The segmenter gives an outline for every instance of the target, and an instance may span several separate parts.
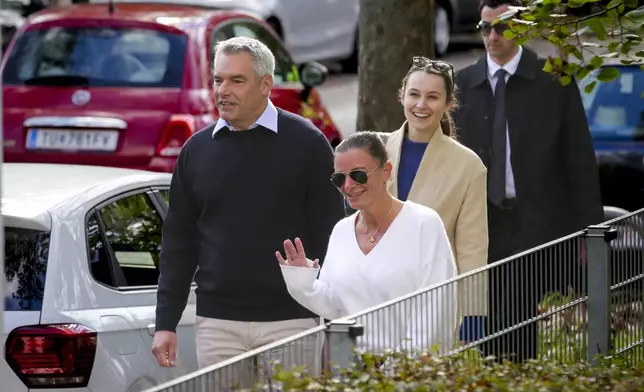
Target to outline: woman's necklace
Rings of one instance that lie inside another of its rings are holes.
[[[362,218],[365,226],[370,235],[368,239],[370,243],[374,243],[376,240],[376,235],[379,231],[381,227],[377,227],[376,231],[372,232],[366,222],[361,212],[361,214]],[[394,202],[392,198],[392,200],[391,205],[385,217],[385,220],[389,215],[390,213],[393,208]]]

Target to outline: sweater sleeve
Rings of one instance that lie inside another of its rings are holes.
[[[335,299],[332,282],[332,270],[335,260],[333,254],[333,249],[338,245],[333,243],[333,233],[329,242],[329,250],[325,265],[319,268],[286,266],[280,266],[289,294],[301,305],[316,314],[326,319],[333,320],[343,316],[341,305]],[[310,266],[314,262],[307,260]]]
[[[313,259],[318,258],[323,265],[329,242],[330,235],[336,223],[345,217],[344,198],[332,184],[330,178],[334,170],[334,156],[330,145],[322,133],[315,140],[313,146],[307,151],[310,170],[307,186],[307,205],[306,209],[307,219],[309,223],[311,243],[307,247],[307,253]]]
[[[184,147],[181,152],[174,169],[169,192],[169,209],[163,225],[160,261],[160,271],[157,295],[156,320],[156,331],[175,331],[187,303],[192,281],[197,267],[197,225],[198,215],[191,197],[191,182],[188,162],[188,149]]]
[[[316,279],[320,268],[313,268],[286,266],[281,266],[283,276],[290,294],[298,303],[316,314],[326,319],[332,320],[341,317],[341,311],[335,307],[332,297],[331,288],[328,282],[322,279]]]
[[[456,281],[447,285],[441,285],[429,291],[415,297],[415,301],[412,305],[407,331],[408,335],[403,344],[407,350],[429,350],[438,347],[441,353],[447,352],[454,348],[457,324],[458,323],[457,310],[458,291]],[[437,214],[431,214],[432,218],[423,223],[422,238],[430,239],[422,243],[423,250],[421,254],[420,289],[426,288],[443,283],[457,275],[457,269],[448,237],[442,222]]]

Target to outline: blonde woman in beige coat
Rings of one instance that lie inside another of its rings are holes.
[[[393,165],[392,176],[389,185],[391,194],[402,200],[409,200],[429,207],[437,211],[445,226],[457,264],[459,275],[486,266],[488,245],[486,179],[486,168],[478,156],[472,151],[456,141],[450,112],[455,104],[454,70],[450,64],[415,56],[409,70],[402,82],[400,97],[406,120],[400,129],[388,136],[387,149]],[[484,335],[485,317],[487,313],[487,274],[478,274],[460,283],[460,299],[459,314],[464,317],[459,336],[462,343],[479,339]]]

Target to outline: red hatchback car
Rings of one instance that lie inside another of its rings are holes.
[[[308,118],[324,133],[334,147],[342,139],[314,88],[324,81],[327,70],[316,62],[295,66],[279,37],[261,20],[245,12],[205,9],[177,5],[139,4],[116,4],[112,7],[105,4],[78,5],[42,11],[33,15],[13,39],[2,65],[4,108],[4,159],[8,162],[43,162],[114,166],[168,172],[172,170],[181,147],[191,135],[218,118],[212,86],[213,47],[215,42],[237,36],[247,36],[259,39],[271,49],[276,59],[275,82],[271,98],[275,105]]]

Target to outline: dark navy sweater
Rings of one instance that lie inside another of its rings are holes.
[[[212,136],[214,124],[193,135],[184,146],[177,161],[171,182],[169,210],[163,226],[163,232],[156,314],[156,330],[174,331],[185,308],[193,276],[197,286],[197,316],[238,321],[278,321],[316,316],[298,304],[288,293],[275,253],[283,250],[283,240],[301,237],[308,258],[323,260],[332,228],[344,215],[342,196],[332,185],[329,179],[333,171],[333,152],[324,135],[308,121],[297,115],[278,109],[278,133],[260,126],[246,131],[234,131],[224,128]]]

